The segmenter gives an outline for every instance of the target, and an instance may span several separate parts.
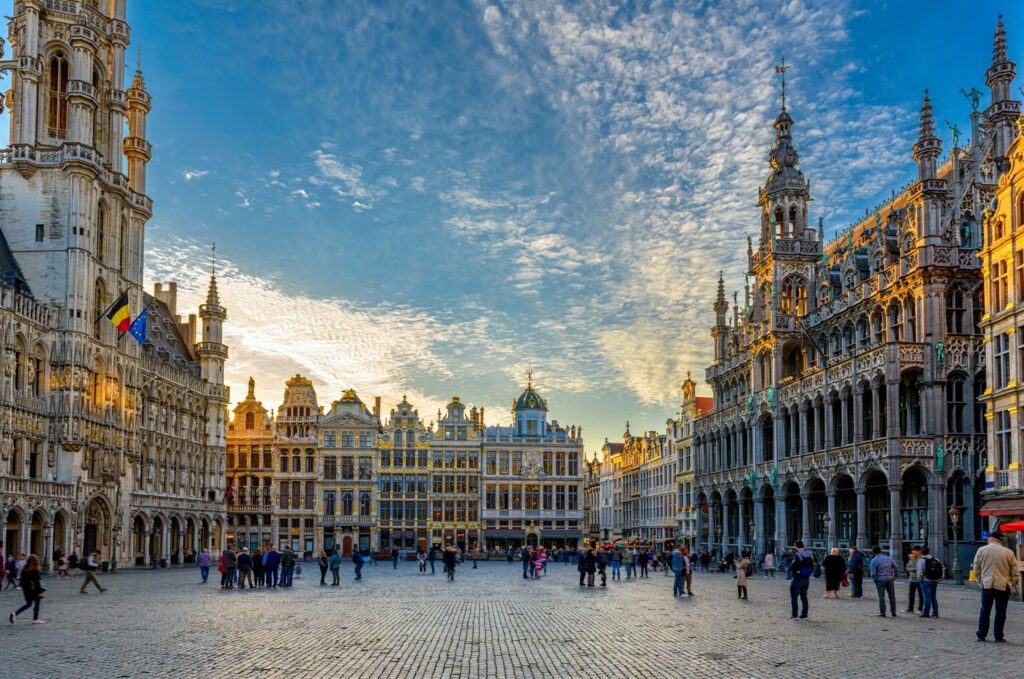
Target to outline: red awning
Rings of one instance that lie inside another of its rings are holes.
[[[978,513],[983,516],[1019,516],[1024,517],[1024,497],[1017,497],[1015,498],[1006,498],[990,500],[983,505]]]
[[[1006,532],[1011,532],[1024,531],[1024,521],[1018,521],[999,525],[999,530]]]

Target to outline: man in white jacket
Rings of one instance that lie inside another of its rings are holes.
[[[980,617],[976,634],[978,641],[986,641],[993,604],[995,609],[994,638],[995,642],[1005,642],[1004,633],[1007,606],[1011,591],[1018,579],[1017,562],[1014,553],[1002,544],[1004,536],[1000,530],[994,530],[989,534],[988,544],[977,551],[974,561],[974,571],[978,584],[982,588]]]

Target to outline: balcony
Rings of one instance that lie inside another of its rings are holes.
[[[362,526],[371,526],[376,525],[377,521],[376,516],[344,515],[329,515],[325,516],[317,516],[315,525],[328,527],[337,526],[349,526],[353,525]]]
[[[74,490],[72,485],[34,479],[7,477],[0,477],[0,492],[5,493],[25,496],[70,499]]]
[[[1019,463],[1013,463],[1009,468],[1000,470],[991,467],[986,470],[986,486],[987,490],[996,492],[1015,491],[1024,488],[1024,471]]]

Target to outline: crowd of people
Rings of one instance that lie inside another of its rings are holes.
[[[809,616],[809,588],[812,577],[825,577],[825,599],[840,599],[841,590],[848,587],[847,598],[862,599],[864,577],[869,577],[875,584],[880,617],[897,616],[896,583],[902,567],[876,544],[867,556],[854,545],[844,557],[836,547],[821,560],[799,540],[778,557],[766,552],[756,563],[748,549],[738,554],[728,553],[715,564],[715,573],[732,573],[736,580],[737,599],[749,600],[750,579],[758,569],[765,578],[774,578],[780,569],[790,581],[790,620],[807,621]],[[613,580],[647,578],[660,567],[665,575],[674,574],[673,597],[693,597],[692,584],[694,571],[711,572],[712,557],[705,548],[693,555],[684,544],[664,553],[633,545],[609,545],[574,549],[526,547],[495,552],[512,564],[518,555],[524,580],[544,577],[550,562],[577,565],[580,587],[607,587],[609,569]],[[976,552],[972,568],[981,591],[981,607],[976,635],[979,641],[986,641],[991,624],[995,642],[1003,642],[1007,607],[1011,591],[1019,581],[1015,554],[1003,545],[1004,534],[997,530],[990,532],[987,544]],[[291,547],[250,549],[231,545],[216,559],[222,589],[290,588],[302,568]],[[902,569],[909,581],[908,600],[903,612],[930,619],[939,617],[938,588],[948,571],[927,545],[913,545]],[[4,558],[3,544],[0,540],[0,578],[5,590],[21,588],[26,603],[8,615],[12,625],[19,614],[33,608],[33,623],[45,623],[38,617],[45,590],[42,584],[42,567],[38,555],[12,554]],[[55,554],[56,577],[70,579],[82,572],[85,577],[79,590],[84,595],[90,583],[101,593],[106,591],[96,574],[101,564],[101,554],[97,549],[83,559],[76,555]],[[448,544],[418,550],[415,555],[419,574],[435,573],[435,562],[441,559],[447,580],[454,581],[457,567],[465,561],[461,548]],[[319,552],[320,586],[339,586],[343,556],[338,549]],[[202,583],[207,583],[214,560],[205,548],[196,558]],[[374,558],[355,549],[351,558],[356,582],[362,579],[362,566]],[[393,568],[398,569],[401,553],[392,552]],[[474,548],[469,557],[475,569],[479,554]]]

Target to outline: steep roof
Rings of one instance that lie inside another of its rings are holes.
[[[6,285],[13,287],[16,291],[28,296],[33,297],[27,281],[13,253],[10,249],[2,228],[0,228],[0,279]]]
[[[698,396],[696,399],[696,406],[700,414],[706,414],[712,410],[714,406],[713,397],[704,397]]]
[[[144,351],[178,368],[189,369],[197,374],[200,368],[180,331],[177,320],[163,301],[144,292],[143,301],[148,309],[147,336]]]

